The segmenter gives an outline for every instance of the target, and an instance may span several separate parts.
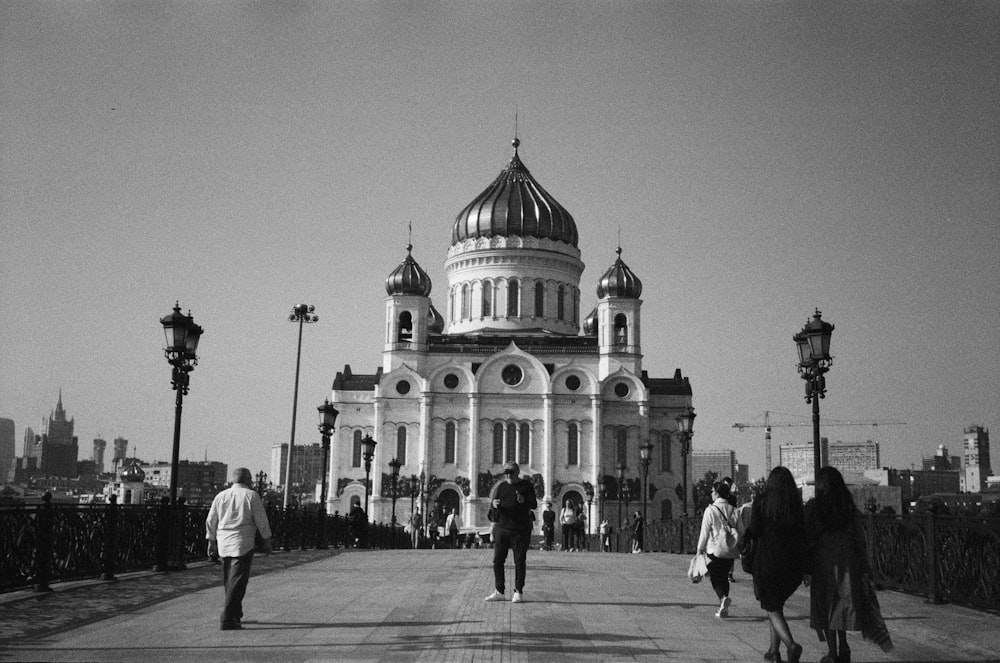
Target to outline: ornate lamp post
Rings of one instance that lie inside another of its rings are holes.
[[[183,398],[189,391],[189,375],[197,364],[196,350],[203,328],[196,324],[190,314],[183,315],[177,301],[171,314],[159,320],[164,329],[166,340],[165,356],[172,367],[172,387],[176,392],[174,428],[170,484],[170,499],[172,504],[176,504],[178,485],[180,432]]]
[[[291,431],[290,440],[288,448],[286,474],[284,482],[283,508],[287,510],[289,505],[289,493],[292,481],[293,471],[293,450],[295,438],[297,404],[302,338],[302,329],[304,324],[317,322],[319,318],[313,314],[315,307],[311,305],[301,304],[294,307],[289,317],[289,322],[297,322],[299,327],[296,366]]]
[[[321,488],[320,509],[325,513],[327,500],[328,482],[327,478],[328,474],[329,457],[331,442],[331,436],[335,428],[335,422],[339,412],[326,398],[324,403],[317,408],[319,416],[319,422],[318,426],[321,436],[323,455],[322,484]]]
[[[391,517],[392,539],[392,548],[396,549],[396,526],[397,522],[396,515],[396,510],[397,490],[399,477],[399,473],[401,464],[397,458],[393,457],[389,463],[391,474],[392,500],[392,513]]]
[[[814,459],[814,482],[822,466],[820,428],[820,416],[819,399],[824,398],[826,392],[824,375],[832,364],[832,358],[829,352],[832,333],[835,326],[822,320],[820,311],[816,309],[812,320],[805,325],[802,330],[793,336],[799,355],[798,372],[806,382],[805,397],[807,403],[812,402]]]
[[[618,517],[616,541],[619,541],[622,529],[622,501],[624,497],[625,485],[625,474],[626,466],[623,462],[616,466],[618,483],[617,487]]]
[[[365,482],[365,507],[366,521],[368,521],[369,493],[370,472],[377,442],[367,435],[361,440],[362,450],[362,457],[364,461],[366,481]]]
[[[419,488],[418,477],[413,473],[408,480],[408,484],[411,500],[411,522],[415,507],[414,502],[419,493]]]
[[[688,514],[688,501],[690,493],[688,483],[688,457],[691,452],[691,441],[693,434],[693,422],[696,416],[693,407],[688,406],[679,414],[675,418],[681,443],[681,453],[683,464],[683,488],[684,494],[682,499],[683,507],[683,514],[686,518]]]
[[[266,488],[267,474],[262,470],[257,473],[256,478],[256,490],[258,494],[262,497],[264,496]]]
[[[649,468],[651,461],[651,453],[653,448],[653,444],[647,440],[647,442],[639,446],[640,462],[643,477],[642,494],[642,515],[643,523],[646,523],[646,512],[648,485],[648,478]]]
[[[602,468],[598,481],[599,509],[599,517],[603,523],[604,518],[604,503],[605,503],[607,487],[605,481]]]
[[[586,534],[590,535],[593,532],[591,507],[594,499],[594,491],[592,486],[587,483],[584,487],[585,496],[587,501],[587,523]],[[589,535],[587,539],[587,549],[589,549]]]
[[[426,500],[426,474],[422,468],[418,477],[419,483],[419,497],[421,509],[421,517],[422,515],[425,531],[424,529],[425,536],[428,531],[428,514]]]

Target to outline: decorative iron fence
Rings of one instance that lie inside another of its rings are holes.
[[[52,582],[89,578],[114,579],[116,573],[154,569],[161,571],[184,569],[187,562],[206,559],[205,522],[209,508],[163,503],[156,505],[119,505],[115,503],[82,505],[52,503],[48,493],[40,505],[0,506],[0,592],[33,587],[39,591],[48,591]],[[311,548],[352,547],[390,548],[393,544],[392,530],[388,525],[370,524],[365,528],[351,528],[344,517],[327,515],[318,510],[268,508],[267,513],[272,532],[272,546],[289,551]],[[397,528],[396,544],[409,546],[409,539]]]

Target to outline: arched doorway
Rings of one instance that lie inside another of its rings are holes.
[[[441,506],[439,517],[442,523],[443,523],[453,508],[456,514],[459,518],[459,523],[462,523],[461,514],[460,498],[459,494],[455,489],[447,488],[441,491],[436,501],[439,501]]]
[[[665,521],[673,519],[673,505],[672,501],[668,499],[664,499],[661,503],[661,520]]]

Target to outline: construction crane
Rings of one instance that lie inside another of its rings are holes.
[[[765,410],[763,424],[741,423],[734,423],[732,427],[739,429],[741,433],[745,428],[765,428],[764,442],[765,446],[765,453],[766,473],[770,473],[772,466],[772,455],[771,432],[773,427],[797,427],[812,426],[812,422],[786,423],[771,424],[770,419],[770,412]],[[905,422],[886,421],[846,422],[828,420],[823,424],[827,427],[848,426],[870,426],[875,427],[893,425],[904,425]]]

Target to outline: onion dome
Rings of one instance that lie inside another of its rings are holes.
[[[509,163],[492,184],[458,214],[452,230],[452,245],[471,239],[496,236],[511,237],[530,237],[560,241],[576,247],[578,242],[577,228],[571,215],[537,183],[518,156],[517,151],[520,142],[516,137],[512,142],[514,154]]]
[[[608,269],[600,279],[597,286],[597,295],[600,300],[607,297],[618,298],[627,298],[638,299],[642,291],[642,282],[621,259],[622,248],[618,247],[617,251],[618,257],[612,267]]]
[[[583,320],[582,328],[584,336],[597,336],[598,330],[598,317],[597,308],[595,307]]]
[[[401,264],[387,277],[385,286],[388,295],[415,295],[428,296],[431,291],[432,284],[429,276],[411,256],[412,244],[407,245],[407,256]]]
[[[121,481],[126,482],[143,482],[145,478],[145,473],[138,464],[136,460],[133,459],[132,463],[122,470],[120,476]]]
[[[443,316],[435,309],[433,305],[430,304],[428,314],[428,324],[427,328],[430,333],[440,334],[443,332],[445,324]]]

